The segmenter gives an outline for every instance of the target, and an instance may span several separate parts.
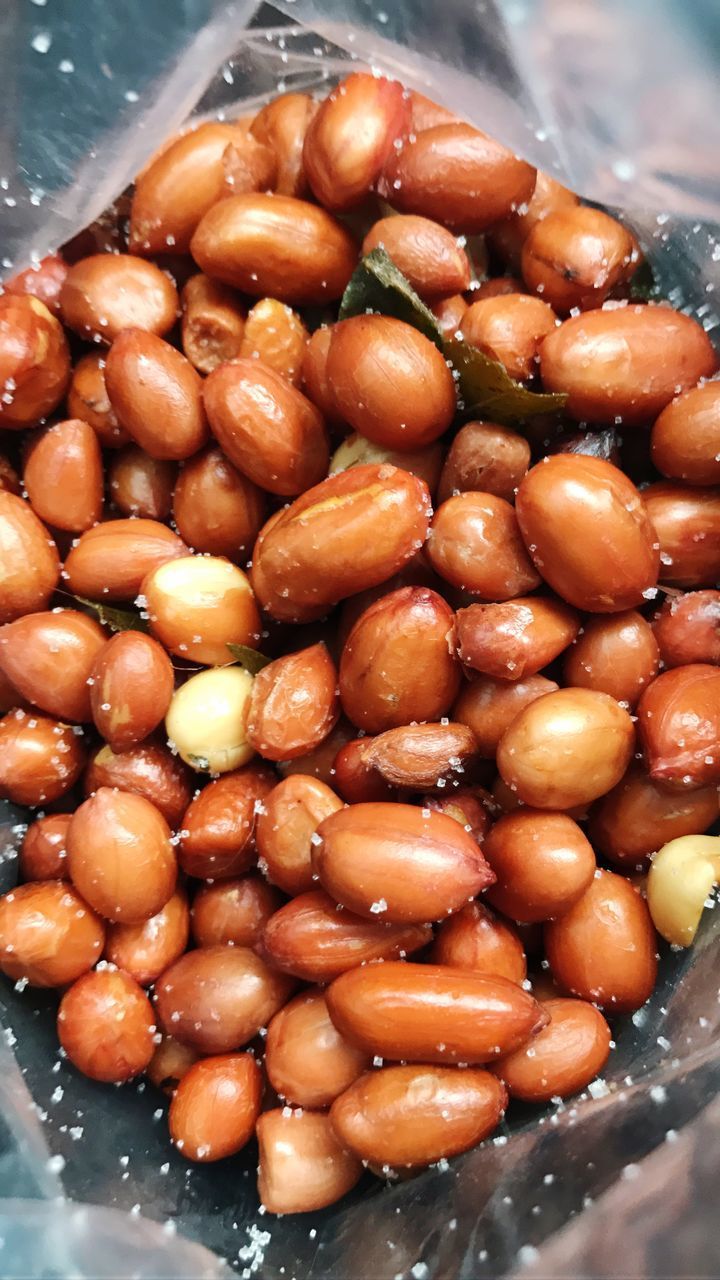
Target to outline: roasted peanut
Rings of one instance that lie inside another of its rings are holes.
[[[455,641],[458,657],[465,666],[497,679],[523,680],[535,674],[550,663],[571,645],[580,628],[580,619],[574,610],[557,600],[529,596],[500,603],[483,605],[475,604],[458,612],[455,621]]]
[[[494,810],[491,797],[482,787],[461,789],[444,796],[439,792],[425,797],[423,802],[426,807],[451,817],[462,825],[475,839],[480,846],[491,824],[491,814]]]
[[[309,125],[304,139],[303,162],[307,180],[319,203],[330,210],[345,211],[361,202],[376,182],[395,140],[409,124],[410,108],[405,90],[399,82],[364,73],[355,73],[345,79],[324,99]]]
[[[566,653],[564,661],[564,676],[568,685],[604,691],[630,709],[634,708],[643,690],[658,673],[660,661],[659,649],[649,623],[635,610],[589,619]]]
[[[248,314],[238,355],[243,358],[258,359],[297,387],[301,377],[304,351],[309,338],[309,334],[299,315],[287,306],[271,298],[266,298],[255,304]]]
[[[504,366],[511,377],[518,380],[529,380],[537,371],[540,347],[544,338],[553,331],[558,322],[554,312],[547,302],[520,293],[495,296],[472,302],[463,315],[460,326],[464,340]]]
[[[420,923],[444,918],[493,882],[493,878],[475,840],[452,817],[402,804],[357,804],[339,811],[323,821],[317,831],[321,841],[313,846],[313,862],[322,885],[338,902],[361,915],[395,923]]]
[[[432,931],[428,925],[391,924],[376,914],[366,918],[339,908],[337,902],[324,892],[314,891],[297,896],[273,915],[265,927],[261,947],[262,952],[274,967],[311,983],[328,983],[341,974],[374,960],[388,961],[417,951],[432,939]]]
[[[468,306],[462,294],[455,294],[448,298],[442,299],[432,303],[430,308],[435,316],[443,337],[448,338],[456,337],[460,330],[461,320]]]
[[[272,297],[292,305],[311,305],[334,300],[341,295],[355,266],[358,251],[349,233],[324,209],[285,195],[247,194],[220,201],[202,219],[192,239],[191,252],[202,271],[255,297]]]
[[[92,619],[74,610],[61,610],[28,614],[0,629],[0,668],[21,696],[51,715],[63,720],[85,722],[90,719],[90,680],[94,664],[106,641],[102,628]]]
[[[265,1047],[265,1065],[269,1081],[280,1097],[297,1106],[318,1109],[326,1108],[370,1066],[369,1056],[345,1041],[330,1019],[324,995],[319,989],[311,989],[300,994],[274,1016],[269,1026]]]
[[[640,765],[634,764],[625,776],[592,810],[588,832],[593,844],[604,857],[623,868],[637,866],[666,843],[683,836],[703,834],[720,815],[720,799],[717,786],[711,785],[690,791],[668,791],[661,781],[653,781]]]
[[[245,358],[223,364],[211,374],[204,385],[203,399],[213,433],[230,461],[254,483],[269,492],[285,496],[297,496],[320,482],[327,473],[329,458],[327,436],[321,414],[309,400],[283,377],[261,361]]]
[[[638,706],[638,730],[651,780],[671,788],[692,789],[720,783],[720,668],[707,664],[692,664],[662,673],[645,689]]]
[[[79,778],[85,763],[85,749],[81,738],[71,727],[56,720],[16,708],[0,719],[0,796],[17,804],[32,805],[53,803],[71,789]]]
[[[423,94],[413,90],[407,90],[410,103],[411,117],[410,123],[412,132],[416,134],[439,125],[459,122],[460,118],[449,110]]]
[[[251,765],[228,774],[204,787],[187,808],[182,820],[182,832],[179,854],[180,865],[186,873],[199,879],[218,880],[240,875],[253,866],[256,859],[254,841],[257,812],[270,793],[275,783],[275,776],[267,768]]]
[[[115,787],[146,798],[159,810],[171,828],[178,828],[192,795],[189,769],[165,746],[150,742],[145,742],[117,754],[108,746],[102,747],[91,759],[85,774],[84,785],[86,795],[92,795],[99,787]]]
[[[426,486],[408,473],[389,465],[360,466],[331,477],[306,492],[289,507],[274,516],[261,531],[254,551],[251,579],[259,604],[276,619],[302,621],[317,617],[338,600],[385,581],[413,556],[428,536],[429,498]]]
[[[209,374],[220,364],[239,355],[245,327],[245,312],[235,292],[226,286],[200,273],[191,277],[186,283],[181,294],[182,314],[182,345],[185,356],[200,373]]]
[[[513,503],[517,488],[529,468],[531,453],[530,446],[523,437],[505,427],[482,421],[465,423],[454,439],[446,456],[438,488],[438,503],[444,503],[457,492],[480,491]]]
[[[524,803],[542,809],[567,809],[588,803],[609,791],[623,776],[634,751],[634,726],[629,714],[606,694],[592,690],[569,688],[548,694],[525,707],[509,726],[498,747],[497,761],[500,774]]]
[[[487,894],[492,905],[512,919],[524,923],[547,920],[563,914],[581,898],[592,881],[596,867],[593,850],[579,826],[567,814],[543,812],[526,808],[500,818],[484,840],[483,851],[497,879]]]
[[[492,228],[489,238],[493,246],[514,271],[519,271],[523,245],[535,225],[550,214],[579,204],[579,197],[541,170],[537,170],[537,176],[534,190],[528,201],[506,219]]]
[[[489,493],[465,492],[450,498],[439,507],[432,522],[427,547],[428,558],[438,574],[452,585],[492,601],[508,600],[532,590],[538,586],[541,580],[525,549],[514,510],[505,500]]]
[[[628,880],[611,872],[598,870],[583,897],[565,914],[545,927],[546,951],[553,977],[562,988],[613,1013],[629,1012],[638,1008],[648,999],[654,987],[657,973],[656,938],[647,904]]]
[[[279,96],[264,106],[254,119],[250,127],[251,134],[274,152],[277,162],[276,190],[279,194],[301,197],[307,194],[308,189],[303,160],[303,147],[306,131],[317,109],[317,105],[309,95],[298,93],[288,93]]]
[[[72,266],[62,287],[60,298],[62,319],[67,326],[84,338],[97,342],[113,343],[123,329],[133,328],[161,336],[173,327],[178,313],[178,293],[169,276],[152,263],[126,253],[102,253],[83,258]]]
[[[137,179],[130,214],[129,244],[133,252],[153,254],[174,253],[187,253],[193,233],[206,211],[226,194],[223,156],[228,146],[236,142],[242,148],[244,132],[235,125],[228,123],[209,122],[200,125],[175,140],[150,162]]]
[[[309,648],[283,656],[267,666],[255,677],[251,695],[247,729],[249,743],[264,758],[277,761],[300,757],[315,748],[328,736],[339,716],[336,670],[323,642]]]
[[[641,604],[657,582],[659,565],[658,543],[641,495],[629,479],[615,466],[601,459],[578,454],[558,454],[544,459],[523,478],[517,494],[516,508],[520,531],[537,569],[556,593],[576,608],[596,612],[615,612]]]
[[[302,368],[302,383],[306,394],[321,412],[328,424],[337,427],[342,423],[327,376],[327,363],[330,345],[332,340],[332,327],[323,327],[316,330],[309,340],[304,350]]]
[[[385,249],[395,265],[409,281],[419,296],[427,301],[461,293],[469,288],[471,276],[470,262],[465,251],[454,236],[442,225],[427,218],[410,215],[398,215],[381,219],[373,225],[363,241],[362,252],[364,256],[377,247]]]
[[[0,969],[11,979],[28,982],[35,987],[61,987],[76,980],[100,959],[105,939],[104,924],[74,889],[62,880],[51,880],[23,885],[0,897]]]
[[[262,1079],[260,1069],[250,1053],[213,1056],[195,1063],[183,1076],[175,1090],[168,1117],[171,1137],[177,1148],[189,1159],[202,1162],[215,1161],[236,1153],[243,1148],[253,1135],[256,1122],[261,1111]]]
[[[351,740],[341,747],[334,760],[334,781],[341,796],[348,804],[389,800],[393,799],[395,791],[376,770],[364,762],[361,754],[366,743],[364,737]]]
[[[327,376],[333,400],[339,415],[361,435],[378,444],[400,450],[412,450],[430,444],[446,431],[455,413],[456,395],[453,377],[441,353],[428,338],[403,321],[381,315],[358,315],[333,326],[327,361]]]
[[[496,1128],[503,1116],[507,1100],[506,1088],[487,1071],[472,1069],[460,1071],[448,1067],[392,1066],[361,1076],[332,1106],[330,1117],[333,1128],[342,1145],[364,1161],[377,1165],[406,1167],[421,1166],[465,1151],[479,1143]]]
[[[73,371],[67,397],[67,408],[72,417],[85,421],[93,428],[103,447],[111,449],[120,448],[128,442],[129,436],[118,423],[108,397],[105,382],[105,356],[93,351],[79,360]]]
[[[120,1083],[132,1078],[147,1068],[153,1055],[155,1029],[152,1009],[145,993],[129,974],[109,969],[104,969],[82,975],[63,996],[57,1018],[57,1027],[60,1043],[72,1064],[81,1072],[92,1079],[110,1083]]]
[[[643,258],[634,235],[617,220],[601,210],[571,204],[550,211],[530,231],[523,245],[521,259],[523,277],[527,285],[558,311],[567,314],[575,308],[585,310],[602,306],[612,289],[630,279]]]
[[[115,923],[108,926],[105,950],[105,957],[120,969],[129,974],[142,986],[150,985],[185,952],[189,935],[189,909],[184,891],[178,889],[157,914],[138,924]]]
[[[361,1177],[362,1165],[358,1159],[344,1150],[335,1137],[328,1114],[285,1108],[264,1112],[259,1118],[256,1129],[259,1147],[258,1192],[261,1203],[268,1212],[282,1214],[315,1211],[335,1202],[352,1189]]]
[[[50,427],[33,439],[27,451],[23,473],[23,481],[31,505],[36,515],[44,522],[57,528],[79,533],[89,528],[100,519],[103,503],[103,482],[102,459],[98,437],[90,425],[80,419],[68,419]]]
[[[257,847],[269,879],[292,896],[311,890],[313,882],[312,842],[318,827],[323,820],[342,808],[342,803],[330,788],[317,779],[295,774],[283,780],[272,790],[264,801],[257,821]]]
[[[272,190],[277,180],[278,165],[276,157],[271,147],[257,140],[247,129],[238,132],[235,139],[228,144],[223,153],[222,160],[224,178],[225,194],[242,194],[250,192]]]
[[[172,1097],[180,1081],[200,1056],[191,1048],[175,1040],[171,1036],[161,1035],[160,1041],[146,1070],[147,1077],[153,1085]]]
[[[61,288],[68,271],[68,265],[59,254],[51,254],[2,283],[2,291],[13,296],[28,296],[36,298],[45,305],[52,314],[57,316],[60,310],[59,301]]]
[[[443,453],[442,445],[437,442],[421,449],[406,452],[399,449],[390,449],[372,442],[352,431],[338,447],[330,460],[329,475],[333,475],[354,466],[370,463],[388,463],[402,468],[424,481],[431,493],[435,490],[440,474]]]
[[[279,909],[283,901],[282,895],[258,875],[248,875],[240,879],[230,879],[202,885],[195,896],[191,911],[191,927],[193,939],[198,947],[207,947],[225,944],[254,948],[259,944],[266,924],[275,911]]]
[[[512,1097],[535,1103],[547,1102],[554,1098],[569,1097],[585,1088],[601,1071],[608,1059],[611,1045],[611,1032],[606,1020],[593,1005],[583,1000],[551,999],[543,1002],[542,1007],[550,1016],[550,1023],[535,1037],[530,1046],[522,1047],[493,1067],[494,1073],[503,1081]]]
[[[170,899],[175,889],[177,865],[167,823],[155,806],[142,796],[101,788],[75,811],[69,827],[67,837],[68,869],[75,887],[98,913],[111,921],[126,924],[139,924],[157,914]]]
[[[189,361],[171,345],[153,333],[137,328],[127,328],[113,342],[106,360],[105,380],[110,402],[120,424],[140,447],[152,457],[161,460],[182,460],[197,452],[208,439],[208,428],[203,407],[201,378]]]
[[[691,484],[706,485],[720,484],[720,463],[718,441],[720,437],[720,382],[712,381],[696,387],[671,402],[662,412],[653,425],[651,437],[651,456],[654,464],[666,477]]]
[[[514,930],[478,902],[471,902],[439,925],[430,958],[434,964],[503,977],[518,984],[523,984],[527,974],[526,958],[522,943]]]
[[[313,751],[289,761],[279,762],[277,768],[282,777],[299,774],[315,777],[329,785],[334,784],[335,772],[335,759],[341,747],[351,740],[354,731],[350,725],[341,718],[330,733]]]
[[[703,590],[681,595],[673,595],[668,598],[660,611],[652,620],[652,629],[664,664],[667,668],[680,666],[690,663],[709,663],[720,665],[720,591]]]
[[[507,216],[529,199],[535,186],[536,170],[493,139],[464,122],[437,125],[405,139],[402,148],[391,153],[381,176],[379,191],[401,212],[417,214],[434,219],[455,230],[467,234],[478,233]]]
[[[228,560],[207,556],[187,556],[169,561],[152,569],[141,583],[141,595],[153,635],[172,653],[191,661],[217,666],[226,665],[232,656],[229,644],[254,645],[260,638],[260,618],[249,581],[244,572]]]
[[[123,515],[163,521],[168,518],[172,509],[172,500],[177,471],[172,462],[153,458],[137,446],[131,445],[113,455],[108,464],[108,476],[109,490],[113,503]]]
[[[382,964],[356,968],[336,979],[328,989],[326,997],[331,1017],[339,1031],[352,1043],[374,1055],[397,1060],[445,1063],[481,1063],[514,1051],[549,1021],[541,1006],[518,985],[503,978],[440,966],[388,961]]]
[[[613,423],[619,421],[631,426],[652,421],[679,392],[694,386],[700,379],[714,374],[718,362],[708,337],[697,321],[664,305],[608,304],[602,309],[568,319],[544,340],[540,355],[542,380],[546,390],[568,392],[566,412],[576,420]]]
[[[169,739],[183,760],[197,770],[225,773],[238,768],[250,760],[254,752],[247,739],[247,721],[253,678],[246,670],[239,667],[218,667],[194,675],[174,693],[166,717],[166,728]]]
[[[459,688],[460,670],[450,651],[448,639],[453,623],[452,610],[437,593],[423,587],[405,587],[383,596],[362,613],[352,629],[344,646],[339,667],[339,687],[343,710],[357,727],[372,734],[416,721],[435,720],[447,712]]]
[[[228,461],[219,448],[210,448],[186,462],[180,472],[173,494],[173,515],[179,533],[187,545],[195,551],[242,561],[248,557],[255,539],[265,519],[266,505],[264,494]]]
[[[557,690],[557,684],[543,676],[534,675],[517,681],[497,679],[487,676],[479,676],[463,686],[451,712],[454,720],[467,724],[476,735],[478,754],[483,758],[494,759],[500,741],[507,728],[521,711],[542,696]]]
[[[156,984],[155,995],[158,1015],[163,1028],[177,1039],[205,1054],[231,1052],[248,1042],[286,1001],[293,985],[291,979],[270,969],[253,950],[236,946],[215,946],[188,952],[168,968]]]
[[[60,576],[60,563],[56,545],[27,502],[7,490],[0,490],[0,623],[10,622],[26,614],[46,607]]]
[[[66,840],[67,831],[71,818],[71,814],[57,814],[39,818],[29,826],[23,840],[20,852],[19,867],[21,878],[26,881],[38,881],[68,879]]]
[[[705,836],[692,834],[671,841],[659,850],[652,861],[647,881],[647,901],[652,920],[659,933],[668,941],[677,946],[686,947],[693,943],[707,901],[720,877],[720,839],[716,836]]]
[[[124,601],[132,600],[137,596],[144,578],[152,569],[170,560],[187,554],[184,544],[174,532],[159,522],[141,519],[111,520],[93,527],[82,535],[67,557],[63,575],[71,591],[80,596],[95,600]]]
[[[70,355],[67,340],[60,323],[42,302],[33,297],[16,297],[6,294],[0,297],[0,410],[0,427],[12,430],[35,426],[57,408],[64,396],[70,379]]]
[[[715,587],[720,579],[720,488],[709,489],[691,488],[678,484],[666,482],[651,485],[643,491],[642,497],[660,547],[659,580],[684,588]]]
[[[443,721],[439,723],[415,724],[397,727],[367,741],[359,750],[361,761],[378,772],[390,785],[415,790],[424,790],[430,787],[443,787],[449,782],[456,785],[476,754],[476,744],[473,732],[465,725]]]

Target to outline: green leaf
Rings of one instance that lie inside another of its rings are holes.
[[[454,338],[444,339],[434,315],[418,296],[384,249],[374,249],[360,261],[344,293],[339,312],[339,320],[372,312],[395,317],[419,330],[439,348],[456,371],[461,408],[464,417],[483,417],[506,425],[516,425],[536,415],[557,413],[564,407],[567,397],[565,393],[542,393],[531,391],[510,377],[504,366],[469,344]]]
[[[434,315],[418,296],[384,249],[376,248],[363,258],[350,279],[342,298],[339,314],[340,320],[372,312],[393,317],[411,325],[421,332],[442,350],[442,336]]]
[[[73,598],[96,615],[100,623],[107,626],[114,632],[120,632],[132,630],[148,632],[148,623],[139,613],[133,610],[124,610],[78,596]]]
[[[560,412],[568,399],[566,393],[542,393],[531,391],[510,377],[504,366],[468,343],[450,337],[444,341],[444,354],[459,375],[458,385],[462,403],[462,413],[465,418],[483,418],[505,425],[514,425],[540,414],[550,414]]]
[[[227,643],[227,647],[237,664],[245,668],[250,674],[255,675],[273,660],[252,648],[241,644]]]
[[[658,299],[661,296],[659,286],[655,278],[652,267],[648,261],[644,259],[630,281],[630,301],[640,302]]]

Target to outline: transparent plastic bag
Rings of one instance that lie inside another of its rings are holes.
[[[111,1090],[78,1076],[58,1054],[51,993],[1,988],[5,1041],[0,1040],[0,1193],[0,1264],[0,1275],[63,1277],[225,1277],[232,1267],[265,1280],[354,1278],[421,1280],[509,1275],[710,1276],[720,1272],[712,1205],[720,1160],[715,1151],[720,1113],[708,1104],[720,1082],[716,912],[708,912],[698,943],[690,954],[664,953],[659,986],[647,1008],[617,1023],[617,1048],[593,1098],[548,1108],[514,1108],[514,1120],[499,1135],[468,1155],[388,1189],[369,1177],[348,1200],[320,1214],[275,1221],[258,1212],[253,1151],[219,1165],[189,1167],[168,1141],[162,1097],[142,1082]],[[720,247],[710,220],[720,214],[720,88],[713,64],[720,19],[714,0],[599,0],[579,5],[573,0],[392,0],[279,0],[259,11],[242,0],[127,0],[113,6],[90,0],[7,0],[0,17],[0,74],[5,108],[0,136],[0,251],[5,274],[56,247],[95,217],[120,193],[159,143],[188,117],[242,112],[283,89],[319,89],[357,58],[435,96],[595,201],[620,207],[644,236],[656,272],[673,299],[715,328],[714,293],[720,282]],[[0,806],[0,890],[13,885],[23,814]]]

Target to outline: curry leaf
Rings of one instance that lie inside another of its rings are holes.
[[[121,609],[75,595],[78,603],[95,613],[100,623],[107,626],[114,632],[121,632],[131,630],[148,632],[148,622],[137,611]]]
[[[237,664],[245,668],[250,674],[255,675],[269,664],[272,660],[253,648],[240,644],[228,643],[227,648]]]
[[[372,312],[394,317],[417,328],[440,349],[455,371],[462,412],[465,417],[482,417],[508,425],[518,424],[534,416],[559,412],[567,400],[566,393],[544,393],[532,391],[510,377],[504,366],[469,344],[457,338],[444,338],[434,315],[418,296],[384,249],[373,250],[360,261],[344,293],[339,312],[340,320]]]
[[[480,417],[505,425],[518,424],[534,416],[559,412],[567,400],[566,393],[543,393],[531,391],[510,377],[504,366],[469,344],[454,338],[448,338],[444,344],[444,353],[458,375],[458,385],[462,403],[462,412],[465,417]]]
[[[339,320],[345,319],[372,311],[401,320],[419,330],[442,350],[442,336],[435,317],[415,292],[384,249],[376,248],[362,258],[347,286],[340,305]]]
[[[640,265],[631,280],[629,288],[631,300],[637,302],[655,300],[660,297],[660,290],[650,263],[645,259]]]

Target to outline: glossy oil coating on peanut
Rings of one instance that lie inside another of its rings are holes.
[[[0,315],[0,800],[24,807],[14,818],[19,886],[0,895],[0,967],[7,981],[42,988],[30,1011],[58,999],[60,1058],[95,1081],[162,1091],[174,1152],[160,1172],[247,1154],[219,1169],[228,1205],[258,1157],[258,1193],[267,1214],[316,1212],[336,1203],[364,1174],[402,1181],[480,1143],[523,1108],[600,1091],[613,1033],[623,1054],[629,1031],[613,1017],[640,1011],[657,986],[659,940],[691,946],[720,862],[714,830],[720,811],[720,495],[717,386],[711,320],[643,297],[645,240],[464,120],[372,66],[306,92],[286,92],[246,115],[188,124],[158,148],[134,182],[89,228],[3,285]],[[239,1258],[262,1268],[260,1233]],[[392,1274],[419,1270],[398,1252]]]
[[[457,909],[492,882],[492,876],[476,842],[456,821],[439,813],[399,804],[358,804],[342,810],[324,820],[318,830],[319,842],[313,846],[313,863],[323,887],[341,904],[363,916],[393,923],[419,923],[436,920]]]
[[[334,1131],[344,1146],[365,1161],[388,1166],[422,1166],[445,1157],[455,1155],[474,1146],[495,1129],[502,1118],[507,1100],[505,1089],[489,1072],[475,1069],[458,1071],[445,1067],[415,1066],[394,1066],[364,1075],[333,1104],[330,1115]]]
[[[566,991],[596,1004],[611,1013],[629,1012],[643,1005],[654,988],[657,969],[656,936],[645,900],[625,878],[612,872],[599,870],[583,896],[566,914],[546,926],[545,935],[546,952],[555,981]]]
[[[344,646],[339,669],[340,696],[344,712],[359,729],[375,734],[415,721],[435,720],[447,712],[460,685],[460,670],[449,649],[448,639],[453,619],[452,611],[440,594],[421,587],[406,587],[383,596],[362,613],[352,629]]]
[[[331,1018],[340,1031],[358,1046],[384,1058],[421,1062],[456,1063],[483,1063],[518,1048],[549,1021],[540,1006],[522,988],[504,978],[441,966],[388,961],[355,969],[337,978],[328,990],[327,999]]]

